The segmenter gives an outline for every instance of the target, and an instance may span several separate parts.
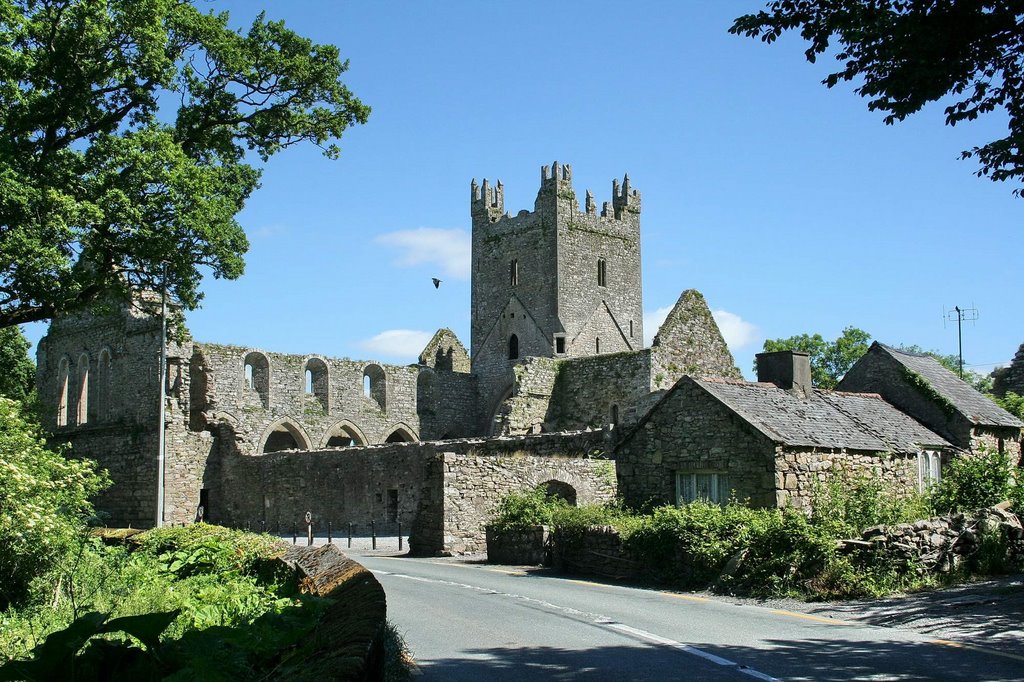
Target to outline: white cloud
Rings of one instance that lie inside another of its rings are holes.
[[[371,338],[357,342],[357,346],[371,354],[375,358],[382,358],[415,359],[434,335],[429,332],[414,330],[396,329],[382,332]]]
[[[406,267],[427,264],[439,266],[441,273],[434,273],[461,279],[469,278],[471,266],[471,239],[467,230],[457,229],[425,228],[395,231],[378,236],[375,241],[386,246],[395,247],[399,252],[399,256],[395,262],[397,266]]]
[[[644,343],[645,347],[650,347],[654,337],[665,320],[667,316],[674,306],[667,306],[651,311],[645,312],[643,320],[644,328]]]
[[[719,310],[711,312],[728,347],[733,351],[740,349],[758,340],[759,330],[755,325],[742,319],[736,314],[723,310]],[[674,306],[668,306],[644,313],[645,346],[650,346],[654,337]]]
[[[759,329],[753,324],[744,320],[736,314],[723,310],[715,310],[712,314],[719,328],[728,347],[733,351],[744,347],[756,341],[759,335]]]
[[[271,223],[247,230],[248,236],[252,239],[266,239],[290,233],[290,225],[283,223]]]

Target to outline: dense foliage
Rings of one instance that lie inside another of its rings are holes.
[[[146,532],[138,544],[107,546],[97,538],[85,540],[65,576],[53,592],[41,593],[30,607],[0,614],[0,658],[14,659],[0,669],[0,679],[6,674],[23,674],[38,679],[155,679],[175,674],[184,679],[258,679],[280,664],[304,641],[328,601],[299,595],[291,573],[268,560],[280,551],[272,538],[200,524],[185,528],[170,528]]]
[[[29,596],[29,585],[36,576],[44,576],[54,569],[73,551],[93,510],[89,498],[108,484],[106,476],[98,473],[91,461],[70,459],[48,449],[37,426],[23,416],[19,402],[0,397],[0,609],[11,603],[23,603]]]
[[[813,63],[817,56],[831,51],[843,67],[822,81],[830,88],[841,82],[857,81],[856,93],[868,99],[868,109],[884,112],[886,125],[903,120],[930,102],[951,98],[944,111],[947,125],[974,120],[982,114],[1000,110],[1008,116],[1008,136],[963,152],[962,158],[976,156],[981,164],[978,174],[999,181],[1024,179],[1024,2],[1017,0],[890,0],[835,2],[820,0],[772,0],[766,10],[737,18],[729,31],[771,43],[785,31],[796,30],[810,43],[804,55]]]
[[[42,319],[118,297],[124,299],[132,289],[159,288],[162,262],[167,264],[166,281],[175,298],[189,309],[199,304],[201,267],[218,277],[239,277],[248,241],[235,217],[259,183],[260,172],[254,163],[300,142],[321,146],[330,158],[338,155],[335,141],[349,125],[366,122],[369,110],[339,80],[347,68],[335,46],[315,44],[260,14],[245,33],[230,29],[227,14],[205,13],[187,0],[0,0],[0,327]]]
[[[1014,481],[1011,476],[1012,466],[1008,455],[988,448],[967,456],[956,457],[943,468],[941,480],[931,492],[931,502],[938,513],[969,511],[993,505],[1008,500],[1015,501],[1015,512],[1024,513],[1024,481]]]
[[[28,355],[30,345],[19,328],[15,327],[0,327],[0,396],[24,403],[34,403],[35,365]]]
[[[941,485],[925,494],[910,494],[894,488],[877,475],[837,472],[814,491],[810,515],[796,509],[754,509],[734,500],[723,506],[699,500],[682,506],[661,506],[646,512],[631,512],[618,504],[576,507],[546,496],[542,489],[508,495],[499,507],[500,527],[517,528],[544,523],[552,527],[555,546],[572,549],[589,526],[610,525],[617,528],[627,554],[644,566],[645,573],[661,583],[687,589],[712,589],[763,596],[795,595],[814,599],[874,596],[931,584],[937,578],[920,573],[914,564],[879,553],[845,552],[841,540],[860,537],[871,526],[907,523],[932,516],[938,511],[971,511],[1013,498],[1018,509],[1024,508],[1024,486],[1010,484],[1006,457],[986,452],[977,457],[960,457],[944,471]],[[1006,566],[1000,561],[985,561],[983,557],[963,567],[963,571],[1000,571]],[[992,555],[1005,556],[1005,547]]]

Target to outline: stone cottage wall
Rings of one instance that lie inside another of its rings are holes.
[[[878,476],[897,491],[906,494],[917,492],[918,471],[916,455],[863,452],[847,450],[802,450],[783,447],[776,459],[775,483],[776,493],[775,505],[779,507],[790,506],[810,511],[814,490],[834,476]]]
[[[729,484],[737,497],[756,506],[774,506],[776,502],[775,462],[777,449],[776,445],[743,422],[691,380],[684,377],[675,391],[668,394],[617,447],[615,457],[618,467],[620,492],[628,505],[639,506],[647,503],[672,504],[676,503],[676,472],[717,472],[728,476]]]

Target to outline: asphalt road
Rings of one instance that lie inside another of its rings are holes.
[[[959,646],[911,632],[693,596],[566,579],[520,569],[433,559],[375,556],[352,550],[352,556],[375,573],[387,593],[389,618],[401,631],[419,665],[423,680],[818,680],[1024,680],[1024,657]]]

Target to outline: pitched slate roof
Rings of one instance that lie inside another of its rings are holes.
[[[773,441],[789,446],[835,448],[876,451],[913,452],[924,446],[951,448],[950,443],[886,402],[878,394],[850,393],[814,389],[811,397],[806,399],[770,383],[754,383],[705,378],[693,380],[741,418]]]
[[[878,343],[880,349],[909,370],[920,376],[937,393],[973,424],[987,426],[1024,427],[1024,423],[995,404],[929,355],[908,352],[895,349]]]

